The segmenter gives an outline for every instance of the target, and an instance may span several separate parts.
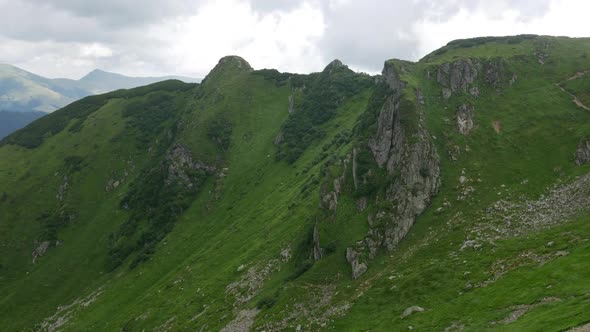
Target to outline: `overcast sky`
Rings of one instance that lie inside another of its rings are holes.
[[[590,36],[590,25],[587,18],[590,12],[590,1],[584,0],[281,0],[0,0],[0,63],[9,63],[44,76],[78,78],[95,68],[138,76],[174,74],[204,77],[223,55],[236,54],[242,56],[255,68],[276,68],[281,71],[300,72],[319,71],[333,59],[338,58],[355,70],[374,73],[380,71],[384,60],[391,58],[416,60],[453,39],[492,35],[510,35],[524,33],[576,36]]]

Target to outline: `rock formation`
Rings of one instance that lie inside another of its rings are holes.
[[[590,139],[585,139],[578,144],[575,155],[575,162],[578,166],[586,164],[590,161]]]
[[[458,92],[467,92],[470,85],[474,83],[478,76],[478,72],[480,68],[480,64],[467,58],[468,59],[462,59],[451,63],[447,62],[442,64],[438,69],[436,80],[441,85],[443,97],[446,99],[450,98],[453,93]],[[479,91],[470,89],[469,92],[473,94],[479,93]]]
[[[386,224],[383,245],[391,251],[407,233],[414,222],[416,216],[423,212],[430,202],[431,198],[437,191],[440,184],[439,173],[440,175],[439,159],[436,149],[423,123],[423,110],[420,104],[414,105],[415,109],[404,112],[404,115],[416,116],[418,125],[415,132],[408,132],[403,123],[406,119],[402,119],[400,100],[405,85],[394,71],[386,68],[384,75],[392,92],[379,114],[377,134],[369,142],[369,146],[379,167],[385,167],[389,174],[400,174],[388,185],[386,197],[390,202],[398,202],[394,211],[385,213],[382,217],[390,220]]]
[[[414,223],[417,216],[423,212],[440,186],[440,175],[439,156],[423,123],[423,111],[421,103],[401,103],[408,93],[421,94],[419,90],[408,91],[406,82],[401,79],[399,72],[394,65],[386,63],[383,73],[384,79],[389,88],[389,95],[379,113],[377,123],[377,131],[367,144],[378,167],[385,170],[392,180],[387,185],[384,199],[391,208],[387,210],[380,210],[374,217],[374,222],[383,226],[371,228],[365,239],[353,247],[349,247],[346,254],[347,260],[351,265],[353,278],[357,278],[367,270],[367,264],[361,261],[361,252],[366,252],[369,259],[373,258],[380,246],[392,251],[406,235]],[[464,83],[455,77],[450,87],[456,89]],[[475,74],[470,70],[463,68],[472,78]],[[453,67],[452,73],[460,69]],[[416,126],[411,126],[407,124],[415,122]]]
[[[191,152],[185,147],[179,144],[174,145],[166,156],[163,165],[166,171],[166,184],[170,184],[175,182],[182,185],[188,189],[192,189],[196,182],[195,173],[201,172],[204,174],[208,174],[212,173],[217,169],[213,166],[209,166],[199,161],[194,161]]]
[[[468,135],[473,128],[474,125],[473,120],[473,108],[471,105],[463,104],[457,109],[456,115],[457,127],[460,133],[464,135]]]

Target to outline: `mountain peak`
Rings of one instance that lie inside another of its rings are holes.
[[[332,61],[324,68],[323,72],[326,73],[330,74],[335,71],[337,71],[343,69],[349,70],[348,66],[342,63],[340,60],[336,59]]]
[[[248,72],[254,70],[246,60],[239,56],[234,55],[230,55],[221,58],[218,63],[205,78],[203,81],[204,83],[214,77],[218,77],[223,76],[227,73],[232,74],[239,72]]]
[[[79,80],[81,81],[94,80],[92,79],[111,77],[115,78],[116,77],[122,77],[122,75],[105,71],[97,68],[91,71]]]
[[[234,55],[230,55],[221,58],[215,68],[221,67],[225,67],[230,66],[235,68],[238,69],[250,71],[252,68],[248,62],[246,60],[239,56]]]

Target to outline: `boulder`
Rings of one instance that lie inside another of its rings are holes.
[[[401,314],[401,318],[405,318],[416,312],[424,312],[425,310],[425,309],[419,306],[412,306],[408,308],[404,310],[405,311]]]
[[[352,278],[355,279],[359,278],[361,275],[365,273],[367,269],[367,265],[363,262],[359,262],[359,256],[358,252],[354,249],[350,247],[348,247],[346,251],[346,258],[347,260],[350,264],[352,268]]]

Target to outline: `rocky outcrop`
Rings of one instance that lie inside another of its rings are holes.
[[[318,260],[322,258],[323,251],[320,245],[320,241],[318,227],[317,222],[314,226],[313,233],[313,248],[312,255],[314,260]]]
[[[489,85],[495,88],[499,88],[503,81],[506,73],[504,62],[501,58],[497,58],[484,62],[485,82]],[[513,80],[516,81],[516,76],[512,74],[510,79],[508,79],[509,82]]]
[[[447,62],[439,66],[436,79],[439,84],[442,88],[442,94],[445,99],[450,98],[453,93],[460,92],[466,93],[470,85],[474,83],[477,78],[480,67],[479,63],[467,58],[468,59],[462,59],[451,63]],[[478,90],[469,89],[469,92],[473,94],[479,93]]]
[[[32,260],[33,264],[35,264],[37,259],[42,256],[46,253],[50,246],[50,242],[48,241],[43,241],[43,242],[39,244],[39,245],[32,253]]]
[[[353,148],[352,163],[352,169],[353,183],[355,190],[358,188],[357,168],[357,149],[355,148]]]
[[[249,331],[254,324],[256,316],[260,310],[256,308],[251,309],[241,310],[234,319],[230,323],[220,330],[222,332],[238,332]]]
[[[464,135],[468,135],[473,128],[474,125],[473,120],[473,108],[471,105],[463,104],[458,107],[456,114],[457,127],[459,132]]]
[[[578,166],[586,164],[590,162],[590,139],[585,139],[578,144],[575,155],[575,162]]]
[[[475,85],[479,80],[492,87],[497,90],[503,83],[514,84],[517,78],[516,74],[507,75],[504,61],[499,58],[488,60],[482,60],[466,58],[451,62],[444,63],[438,67],[436,78],[437,82],[441,87],[441,92],[444,99],[449,99],[452,95],[457,94],[466,93],[474,97],[478,97],[480,93],[480,89]]]
[[[326,211],[331,211],[333,215],[338,205],[338,198],[342,190],[344,182],[346,171],[352,157],[350,154],[345,158],[339,161],[335,164],[342,167],[342,173],[338,178],[333,178],[326,174],[327,179],[322,185],[320,189],[320,208]]]
[[[288,113],[291,114],[295,111],[294,104],[294,96],[292,93],[288,98],[288,105],[289,103],[288,109]]]
[[[335,59],[327,65],[323,71],[324,73],[331,74],[339,70],[344,69],[349,70],[348,67],[339,60],[337,59]]]
[[[62,202],[64,199],[66,195],[67,191],[69,187],[69,178],[67,174],[63,176],[63,181],[60,185],[56,194],[56,197],[59,202]]]
[[[233,67],[237,69],[249,71],[252,71],[253,69],[250,65],[246,60],[239,56],[233,55],[229,55],[231,56],[226,56],[220,59],[218,63],[214,69],[212,70],[228,67]]]
[[[336,192],[334,191],[323,192],[321,199],[321,207],[327,210],[332,211],[336,211],[337,206],[338,202],[338,196]]]
[[[424,126],[423,109],[420,103],[415,104],[413,110],[401,110],[400,98],[404,98],[400,89],[405,86],[396,73],[385,70],[384,74],[392,93],[385,103],[379,115],[377,132],[373,139],[368,144],[379,167],[385,167],[389,175],[398,174],[388,186],[386,193],[386,199],[391,202],[396,202],[393,210],[377,215],[376,219],[386,219],[383,242],[384,246],[392,250],[407,233],[414,222],[417,215],[421,214],[430,202],[431,198],[438,190],[440,183],[440,176],[439,157],[430,135]],[[408,128],[403,125],[411,120],[402,118],[402,116],[411,116],[416,117],[417,127]],[[408,132],[412,128],[415,132]]]
[[[235,55],[226,56],[220,59],[218,63],[203,80],[201,83],[205,85],[209,83],[225,77],[233,76],[237,73],[246,72],[250,72],[254,70],[245,59]]]
[[[410,103],[401,99],[409,97],[405,94],[413,93],[417,96],[421,95],[419,90],[407,91],[407,84],[400,79],[399,73],[393,65],[386,65],[382,75],[390,90],[389,96],[382,107],[377,120],[377,131],[368,142],[368,146],[378,167],[385,170],[391,182],[387,184],[384,197],[377,198],[384,201],[379,211],[373,216],[369,215],[370,229],[367,235],[353,247],[347,248],[346,259],[351,265],[353,278],[357,278],[367,270],[367,264],[360,258],[365,257],[371,260],[382,246],[392,251],[406,235],[414,223],[417,216],[423,212],[440,186],[440,175],[439,156],[424,123],[422,103],[416,97],[417,103]],[[455,78],[453,86],[459,86]]]
[[[182,185],[186,188],[192,190],[198,181],[199,173],[203,175],[214,173],[216,169],[214,166],[209,166],[197,160],[198,161],[193,160],[191,152],[185,147],[179,144],[175,144],[170,150],[166,156],[163,165],[165,171],[166,177],[165,181],[167,185],[174,183],[178,183]]]
[[[346,258],[352,268],[352,275],[353,279],[356,279],[366,272],[367,268],[367,266],[364,262],[360,262],[359,255],[359,254],[354,248],[350,247],[346,249]]]

